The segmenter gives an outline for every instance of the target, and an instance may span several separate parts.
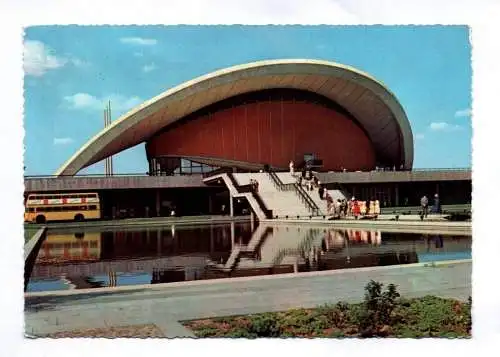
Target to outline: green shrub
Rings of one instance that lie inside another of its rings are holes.
[[[274,314],[264,314],[255,316],[250,319],[250,324],[248,329],[249,333],[254,334],[258,337],[278,337],[280,331],[279,327],[278,320]]]
[[[383,335],[388,333],[387,328],[392,322],[392,314],[397,303],[397,300],[400,296],[394,284],[389,284],[386,291],[382,292],[383,284],[372,280],[365,286],[365,295],[363,304],[357,309],[355,309],[354,318],[362,337],[369,337],[375,335]]]

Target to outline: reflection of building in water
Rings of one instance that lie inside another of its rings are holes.
[[[42,244],[36,260],[36,264],[59,263],[79,261],[95,261],[100,259],[101,249],[101,237],[100,233],[78,233],[56,234],[51,234],[49,233]]]
[[[362,230],[345,230],[345,234],[350,242],[360,242],[373,245],[380,245],[382,242],[382,236],[381,231],[377,231],[373,230],[374,231]]]
[[[204,267],[211,262],[226,262],[236,241],[241,244],[247,244],[251,236],[250,224],[234,224],[230,226],[214,225],[210,227],[204,227],[185,229],[173,228],[138,231],[106,232],[86,233],[83,238],[80,234],[66,234],[50,235],[42,246],[32,273],[32,278],[56,278],[64,276],[82,277],[80,286],[84,286],[83,281],[93,277],[106,280],[105,286],[116,286],[121,284],[123,273],[134,272],[151,274],[156,272],[154,277],[149,279],[155,281],[166,280],[177,281],[182,274],[186,277],[182,280],[198,279]]]
[[[321,270],[412,263],[417,262],[417,257],[414,246],[406,244],[389,244],[382,246],[382,235],[380,231],[306,229],[299,227],[286,227],[274,226],[271,230],[272,234],[254,251],[242,250],[237,257],[233,257],[234,264],[219,267],[218,273],[210,272],[209,276],[217,275],[222,276],[262,275]]]
[[[310,229],[298,226],[270,226],[258,225],[253,233],[249,224],[245,225],[233,224],[229,226],[218,226],[184,229],[180,227],[142,231],[87,233],[83,238],[73,235],[50,235],[42,247],[32,275],[34,279],[66,277],[76,288],[103,286],[115,286],[137,284],[152,284],[231,277],[265,275],[323,270],[415,263],[421,259],[423,253],[429,255],[428,259],[437,259],[429,253],[443,252],[443,237],[423,237],[410,234],[383,233],[383,239],[380,231]],[[461,252],[470,248],[470,239],[455,239],[447,237],[445,243],[446,251]]]

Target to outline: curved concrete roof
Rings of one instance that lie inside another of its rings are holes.
[[[413,162],[413,138],[411,128],[404,110],[393,93],[384,85],[369,75],[349,66],[327,61],[298,59],[269,60],[250,63],[227,68],[196,78],[170,89],[138,106],[122,116],[87,142],[64,164],[57,170],[56,175],[73,175],[83,168],[142,142],[164,127],[187,115],[216,102],[242,93],[273,88],[292,88],[314,92],[328,98],[342,106],[353,115],[366,130],[378,156],[382,156],[397,163],[398,157],[403,157],[405,169],[411,169]]]

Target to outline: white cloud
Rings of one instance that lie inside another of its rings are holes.
[[[63,66],[67,63],[67,59],[55,56],[50,49],[43,43],[39,41],[27,40],[24,44],[23,58],[24,62],[24,70],[26,75],[39,76],[44,75],[47,71],[59,68]]]
[[[64,137],[60,138],[54,138],[53,140],[53,144],[56,145],[64,145],[71,144],[74,140],[72,138],[68,137]]]
[[[417,133],[415,136],[415,137],[417,140],[421,140],[425,138],[425,135],[421,133]]]
[[[154,39],[137,37],[126,37],[124,38],[120,38],[120,42],[127,44],[137,45],[144,46],[149,46],[156,45],[158,40]]]
[[[463,117],[470,117],[471,115],[471,109],[469,108],[465,108],[467,109],[458,110],[455,112],[455,116],[456,118]]]
[[[70,96],[63,97],[67,105],[68,104],[70,109],[83,109],[87,108],[92,109],[97,109],[98,106],[100,110],[104,106],[104,102],[89,94],[85,93],[77,93]]]
[[[137,96],[126,97],[118,94],[113,94],[99,98],[86,93],[76,93],[76,94],[64,97],[64,104],[68,109],[77,110],[96,110],[103,111],[108,101],[111,101],[111,106],[113,111],[123,112],[131,109],[137,106],[143,102],[143,100]]]
[[[28,40],[24,44],[24,49],[23,53],[24,57],[24,70],[27,75],[39,77],[44,75],[47,71],[56,69],[64,66],[68,64],[71,64],[76,67],[85,67],[89,65],[89,63],[75,57],[69,56],[66,57],[62,56],[56,56],[53,50],[40,41]]]
[[[143,72],[147,73],[152,71],[156,69],[158,67],[153,63],[151,63],[151,64],[143,66],[142,69]]]
[[[461,127],[457,125],[453,125],[445,122],[432,122],[429,126],[429,128],[433,131],[450,131],[457,130],[461,129]]]

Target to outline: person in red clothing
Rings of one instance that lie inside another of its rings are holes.
[[[352,209],[353,215],[355,216],[356,220],[360,214],[360,208],[359,204],[357,200],[354,200],[352,203]]]

